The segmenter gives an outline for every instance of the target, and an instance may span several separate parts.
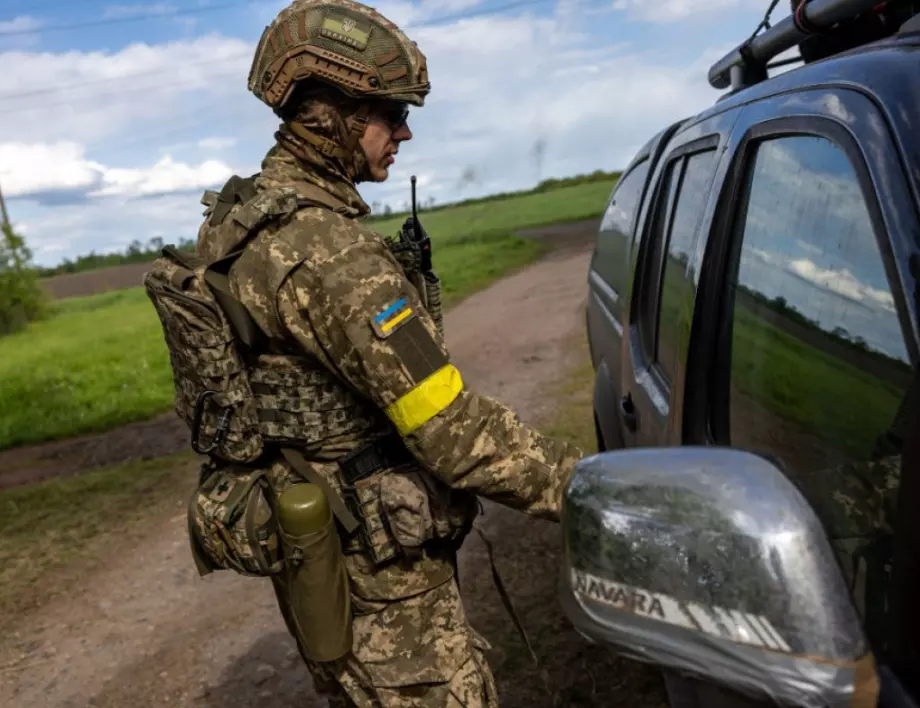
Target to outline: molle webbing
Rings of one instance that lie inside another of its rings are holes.
[[[281,355],[262,355],[249,365],[248,373],[261,433],[267,442],[283,445],[308,446],[333,438],[368,431],[380,422],[374,418],[372,411],[323,369],[310,367],[307,361]]]

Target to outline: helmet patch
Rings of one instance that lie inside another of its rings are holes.
[[[339,15],[330,15],[323,20],[320,32],[321,36],[341,43],[360,51],[366,48],[372,27],[370,23]]]

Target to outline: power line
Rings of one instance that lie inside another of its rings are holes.
[[[147,76],[158,76],[176,71],[176,67],[171,67],[167,69],[159,69],[142,72],[137,72],[99,79],[74,83],[61,87],[51,87],[7,94],[0,94],[0,101],[3,101],[78,89],[94,85],[104,84]],[[183,64],[182,68],[202,66],[239,59],[251,56],[252,52],[248,50],[244,52],[230,54],[220,57]]]
[[[0,95],[0,101],[4,101],[84,88],[88,86],[123,81],[140,77],[161,75],[175,72],[176,68],[171,68],[131,73],[118,76],[73,83],[63,87],[50,87]],[[428,19],[418,24],[406,24],[405,30],[422,28],[446,22],[498,14],[509,10],[546,3],[552,0],[518,0],[504,5],[491,8],[451,13]],[[182,67],[202,66],[251,56],[251,52],[247,50],[238,54],[230,54],[220,58],[204,60],[186,64]],[[225,7],[251,3],[255,0],[248,0],[247,3],[231,3],[215,7]],[[174,15],[157,15],[157,17],[168,17]]]
[[[153,19],[165,19],[194,14],[198,14],[250,5],[260,0],[237,0],[239,1],[195,8],[178,9],[169,13],[151,13],[130,17],[123,17],[105,18],[77,23],[26,28],[0,32],[0,37],[36,34],[51,31],[59,31],[143,21]],[[404,29],[410,29],[414,27],[423,27],[447,21],[463,19],[480,15],[488,15],[495,14],[512,9],[539,4],[551,0],[519,0],[500,6],[477,11],[451,13],[438,17],[429,19],[418,25],[407,24]]]
[[[195,77],[186,77],[178,81],[174,80],[139,86],[132,86],[117,90],[72,97],[65,97],[52,101],[25,107],[17,106],[0,110],[0,115],[23,113],[39,110],[45,110],[52,107],[95,101],[106,98],[116,97],[126,94],[137,93],[169,87],[184,88],[192,88],[200,82],[218,78],[228,78],[239,75],[239,71],[234,68]],[[109,109],[108,105],[98,106],[99,111]]]
[[[105,18],[77,23],[45,26],[11,30],[0,32],[0,37],[17,36],[55,31],[61,31],[119,24],[147,21],[153,19],[165,19],[195,14],[201,14],[253,4],[256,0],[245,0],[241,2],[232,2],[196,8],[179,9],[168,13],[153,13],[141,14],[130,17],[121,17]]]

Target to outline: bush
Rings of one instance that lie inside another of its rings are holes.
[[[30,266],[31,252],[26,246],[23,238],[14,232],[11,225],[3,223],[0,241],[0,335],[10,334],[24,327],[28,322],[38,319],[44,314],[47,296],[39,284],[36,272]]]

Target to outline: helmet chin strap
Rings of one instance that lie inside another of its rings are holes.
[[[336,119],[339,124],[336,133],[346,136],[344,145],[328,137],[316,133],[299,121],[291,120],[284,124],[290,133],[312,146],[323,156],[339,160],[345,169],[348,176],[356,182],[365,181],[371,178],[369,162],[360,142],[365,132],[372,105],[368,102],[362,102],[354,113],[345,120],[337,112]],[[288,148],[294,148],[295,154],[302,153],[289,139]],[[302,159],[307,156],[299,154]]]
[[[360,142],[366,130],[371,109],[371,104],[365,100],[359,106],[356,112],[350,117],[351,127],[346,144],[348,168],[355,182],[364,181],[370,178],[369,163],[365,152]]]

